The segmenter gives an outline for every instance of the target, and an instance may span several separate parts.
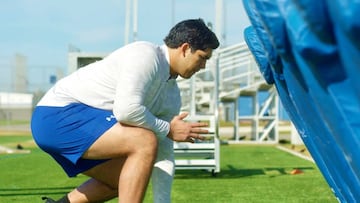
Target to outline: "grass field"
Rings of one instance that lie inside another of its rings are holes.
[[[262,203],[277,203],[281,202],[292,203],[328,203],[337,202],[330,189],[316,166],[312,163],[277,149],[273,146],[263,146],[221,145],[221,171],[216,177],[212,177],[208,172],[199,170],[189,171],[177,171],[173,186],[172,199],[174,203],[192,202],[201,203]],[[26,149],[31,149],[31,154],[0,154],[0,203],[32,203],[41,202],[41,196],[49,196],[58,199],[87,178],[81,175],[73,179],[68,178],[55,162],[46,154],[38,149],[32,142],[30,136],[0,136],[0,145],[14,147],[19,143]],[[151,202],[152,194],[150,185],[144,202]],[[289,174],[294,168],[301,169],[304,173],[296,175]],[[111,203],[117,202],[117,200],[112,200]]]

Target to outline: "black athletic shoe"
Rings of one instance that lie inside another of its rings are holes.
[[[42,197],[42,200],[45,200],[45,203],[56,203],[56,201],[48,197]]]

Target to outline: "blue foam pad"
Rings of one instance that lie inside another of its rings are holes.
[[[244,0],[244,5],[252,24],[253,28],[245,31],[245,38],[249,48],[262,68],[272,70],[273,80],[283,105],[297,129],[307,147],[336,196],[342,202],[356,202],[360,201],[360,89],[360,84],[357,80],[360,74],[360,35],[360,1],[348,0],[320,0],[316,1],[308,0]]]
[[[255,31],[253,27],[247,27],[244,32],[245,40],[247,44],[250,44],[249,48],[252,53],[253,54],[258,65],[261,73],[265,80],[268,84],[272,84],[274,83],[274,79],[266,53],[262,43],[260,41],[255,33]]]

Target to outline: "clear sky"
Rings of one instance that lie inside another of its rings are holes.
[[[66,75],[68,49],[70,45],[79,49],[83,52],[110,52],[124,45],[126,0],[1,0],[0,5],[0,82],[1,86],[7,80],[13,58],[16,53],[26,56],[30,83],[36,80],[36,70],[46,69],[45,74],[56,74],[56,69],[62,68]],[[190,18],[202,18],[207,22],[215,23],[215,0],[138,0],[138,27],[137,40],[145,40],[160,44],[170,28],[177,22]],[[243,41],[243,29],[250,24],[244,11],[241,0],[224,0],[224,20],[225,46],[238,43]]]

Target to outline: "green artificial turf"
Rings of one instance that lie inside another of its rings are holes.
[[[212,177],[210,172],[199,170],[185,170],[176,172],[172,192],[172,202],[177,203],[187,202],[192,203],[238,203],[244,202],[249,203],[263,202],[306,203],[337,202],[329,187],[315,164],[281,151],[273,146],[267,146],[221,145],[221,171],[216,177]],[[32,152],[28,154],[0,154],[0,203],[30,203],[41,202],[41,196],[49,196],[57,199],[87,179],[83,174],[75,178],[68,178],[58,165],[46,154],[40,150],[35,145],[23,144]],[[15,146],[20,143],[28,143],[31,136],[0,136],[0,145]],[[144,202],[152,202],[151,184],[149,186]],[[302,170],[303,174],[293,175],[289,174],[294,168]],[[116,198],[108,202],[113,203],[117,202]]]

